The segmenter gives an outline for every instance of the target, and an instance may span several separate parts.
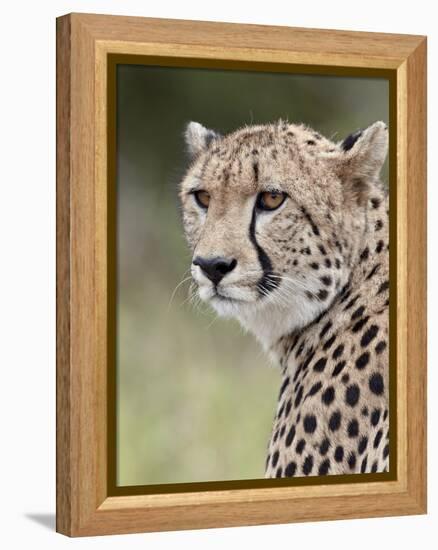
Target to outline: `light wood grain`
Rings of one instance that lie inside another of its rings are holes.
[[[407,458],[408,468],[408,491],[424,511],[427,505],[426,486],[426,448],[427,444],[426,437],[426,384],[427,372],[426,368],[427,340],[426,296],[427,254],[426,243],[427,221],[426,198],[426,141],[427,137],[426,102],[427,87],[426,82],[426,43],[424,39],[407,59],[407,145],[405,153],[407,158],[408,204],[406,224],[407,228],[407,260],[408,272],[406,289],[407,297],[408,330],[407,339],[407,397],[406,401],[408,424],[407,442],[408,448]]]
[[[426,415],[425,411],[426,355],[425,156],[425,38],[414,36],[319,30],[73,14],[58,19],[57,186],[57,530],[70,536],[224,526],[424,513],[426,506]],[[109,497],[106,484],[107,426],[106,390],[107,386],[107,301],[107,142],[106,129],[107,107],[107,58],[110,53],[285,63],[326,66],[363,67],[394,70],[397,78],[397,271],[398,275],[397,396],[397,480],[380,483],[326,485],[114,497]]]
[[[392,62],[394,68],[400,65],[410,54],[421,41],[423,37],[408,35],[295,28],[282,26],[250,25],[147,18],[115,16],[72,14],[72,20],[85,26],[97,41],[109,40],[115,44],[118,42],[125,43],[173,44],[176,50],[182,46],[212,48],[216,48],[226,56],[229,49],[242,49],[252,51],[252,55],[256,55],[260,52],[269,52],[282,51],[291,54],[308,55],[312,56],[311,64],[316,64],[315,59],[323,59],[323,64],[327,64],[327,57],[339,56],[341,64],[345,66],[348,60],[353,59],[360,63],[362,58],[375,59],[375,63]]]
[[[57,443],[57,466],[56,470],[57,486],[57,509],[56,526],[58,531],[68,533],[72,516],[71,501],[71,458],[70,453],[71,445],[70,412],[71,408],[70,379],[70,287],[71,283],[70,268],[70,133],[71,126],[70,107],[71,102],[70,89],[71,44],[70,39],[70,19],[65,17],[57,20],[57,159],[56,172],[57,176],[56,223],[56,253],[57,273],[56,296],[57,309],[56,313],[57,335],[56,347],[57,367],[56,431]]]

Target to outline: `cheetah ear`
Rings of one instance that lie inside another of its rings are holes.
[[[188,123],[185,132],[185,139],[189,153],[192,158],[197,156],[204,151],[205,151],[212,140],[221,136],[214,131],[206,128],[200,124],[192,121]]]
[[[367,199],[370,186],[377,181],[388,151],[388,130],[385,123],[378,121],[373,124],[364,130],[358,131],[350,135],[342,141],[339,145],[341,152],[337,155],[336,170],[344,185],[345,195],[354,198],[358,204],[364,204]]]

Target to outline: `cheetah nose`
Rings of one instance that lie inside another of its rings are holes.
[[[224,257],[203,258],[203,257],[198,256],[193,260],[193,264],[199,266],[206,276],[212,281],[214,285],[217,285],[227,273],[231,272],[237,265],[237,260],[233,258],[229,259]]]

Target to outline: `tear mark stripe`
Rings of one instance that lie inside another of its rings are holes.
[[[261,246],[258,244],[255,233],[256,211],[254,207],[249,228],[249,237],[257,252],[258,258],[263,271],[263,275],[257,284],[260,296],[264,296],[266,292],[270,292],[279,286],[279,280],[273,272],[271,260]]]

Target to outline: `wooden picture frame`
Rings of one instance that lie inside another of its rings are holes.
[[[426,38],[418,36],[321,30],[80,14],[70,14],[57,19],[57,532],[74,536],[264,524],[426,513]],[[108,183],[113,166],[114,144],[110,138],[113,118],[109,116],[114,63],[126,56],[134,56],[193,66],[224,66],[231,63],[270,69],[340,74],[383,74],[392,81],[391,109],[395,131],[391,133],[390,149],[396,172],[396,185],[393,192],[396,211],[391,221],[392,272],[391,284],[397,299],[392,302],[392,350],[395,416],[394,433],[395,466],[385,478],[368,477],[362,483],[350,483],[339,478],[310,483],[216,482],[205,489],[202,484],[127,495],[115,490],[108,453],[114,419],[108,404],[115,393],[108,369],[113,334],[108,319],[114,305],[108,272],[114,242],[108,229],[114,205]]]

